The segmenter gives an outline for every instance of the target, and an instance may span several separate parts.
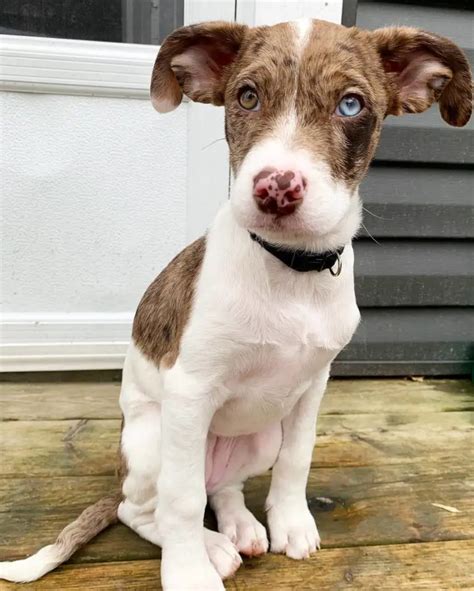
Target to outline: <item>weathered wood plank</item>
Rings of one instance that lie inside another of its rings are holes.
[[[318,428],[318,438],[313,454],[313,466],[363,466],[428,461],[433,453],[442,461],[450,461],[457,464],[460,457],[473,459],[474,430],[473,426],[474,412],[450,412],[443,413],[414,414],[348,415],[341,416],[327,415],[320,418]]]
[[[474,537],[474,497],[469,477],[458,474],[445,478],[441,472],[428,474],[408,466],[401,470],[399,465],[385,471],[383,467],[348,469],[317,469],[311,471],[307,491],[309,506],[317,519],[324,547],[335,547],[460,539]],[[265,521],[263,500],[270,483],[270,474],[248,481],[245,491],[248,506],[260,521]],[[440,503],[457,508],[460,513],[451,513],[433,506],[432,503]]]
[[[313,460],[315,466],[326,467],[340,465],[352,466],[378,464],[414,462],[429,458],[438,451],[443,459],[457,459],[461,453],[471,453],[473,441],[473,412],[447,412],[445,413],[394,414],[324,415],[320,417],[318,428],[319,437]],[[90,420],[82,419],[65,421],[10,421],[0,422],[0,477],[38,476],[105,475],[114,473],[120,426],[120,420]]]
[[[382,589],[389,591],[409,590],[448,591],[473,588],[472,561],[474,542],[470,540],[437,543],[365,547],[321,550],[313,559],[296,563],[282,556],[267,556],[257,559],[247,560],[234,577],[225,582],[227,591],[253,591],[265,589],[280,591],[334,591],[350,589]],[[157,559],[84,565],[66,565],[49,574],[40,581],[22,586],[25,590],[43,591],[57,589],[62,591],[92,589],[107,591],[118,590],[137,591],[160,590],[160,563]],[[0,582],[0,591],[12,591],[18,588],[15,584]]]
[[[440,462],[434,457],[432,462],[426,463],[358,468],[322,468],[312,469],[307,492],[311,510],[317,519],[324,547],[336,547],[375,544],[389,544],[416,541],[434,541],[474,537],[474,497],[471,483],[464,467]],[[60,530],[86,507],[111,490],[116,482],[113,477],[76,477],[72,478],[0,479],[0,556],[11,559],[24,556],[55,539]],[[88,545],[73,558],[73,562],[108,561],[151,558],[158,555],[158,550],[137,537],[122,525],[110,529]],[[247,505],[261,521],[265,523],[264,504],[270,478],[268,474],[249,481],[246,486]],[[431,504],[438,503],[456,507],[460,513],[450,513]],[[210,513],[207,522],[211,526],[215,524]]]
[[[340,380],[330,380],[327,391],[321,406],[321,414],[346,414],[409,413],[413,412],[420,414],[435,412],[474,410],[474,385],[468,380],[428,380],[416,381],[395,379],[375,380]]]
[[[470,557],[474,535],[474,499],[470,469],[474,456],[472,387],[467,381],[427,380],[419,383],[399,380],[332,381],[318,426],[319,437],[308,486],[309,505],[317,518],[324,549],[315,559],[297,564],[282,557],[270,556],[247,562],[235,578],[225,584],[232,591],[274,590],[403,589],[450,590],[474,587]],[[115,457],[119,434],[118,383],[74,382],[70,384],[3,384],[0,399],[0,418],[9,419],[0,423],[0,522],[0,558],[20,558],[51,542],[65,525],[114,486]],[[158,589],[159,551],[120,524],[104,532],[74,556],[69,565],[24,589]],[[249,481],[246,487],[248,507],[264,522],[263,506],[271,475],[267,474]],[[455,507],[459,513],[448,512],[432,503]],[[18,588],[0,581],[0,591]],[[425,542],[421,544],[398,545],[409,542]],[[206,523],[214,524],[210,513]]]
[[[0,476],[16,477],[21,476],[55,476],[109,474],[115,473],[116,456],[119,440],[120,420],[93,420],[81,419],[66,421],[8,421],[0,423]]]
[[[388,412],[392,413],[458,411],[474,409],[474,385],[467,380],[424,380],[420,382],[394,379],[385,380],[331,380],[321,408],[321,414],[355,414]],[[84,418],[89,419],[112,419],[121,418],[118,403],[120,384],[116,382],[67,382],[62,383],[54,382],[37,383],[19,382],[2,383],[0,389],[0,420],[55,420]]]
[[[51,420],[74,419],[115,419],[120,418],[121,414],[118,402],[120,390],[120,383],[114,382],[60,382],[32,383],[19,381],[0,384],[0,420]]]

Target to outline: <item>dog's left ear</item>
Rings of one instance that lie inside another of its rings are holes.
[[[162,113],[175,109],[181,102],[183,93],[194,101],[219,105],[224,104],[224,96],[226,76],[230,65],[236,58],[248,27],[233,23],[216,21],[179,28],[166,38],[160,48],[153,70],[150,90],[152,103],[156,110]]]
[[[387,75],[389,102],[387,114],[400,115],[404,113],[417,113],[425,111],[437,100],[443,120],[454,126],[464,126],[470,119],[472,108],[472,83],[470,67],[465,55],[459,47],[448,39],[419,29],[408,27],[390,27],[372,31],[370,35],[380,55],[383,67]]]

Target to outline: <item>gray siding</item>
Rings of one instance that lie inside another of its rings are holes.
[[[474,289],[473,214],[474,192],[474,120],[462,129],[450,128],[441,118],[436,106],[424,114],[387,119],[375,160],[361,189],[364,202],[364,230],[355,245],[356,291],[362,314],[362,322],[352,342],[334,364],[333,375],[450,375],[470,373],[474,357]],[[357,9],[357,26],[371,29],[392,25],[416,26],[453,38],[465,51],[474,65],[474,20],[472,10],[405,3],[361,1]],[[453,2],[453,7],[467,4]]]

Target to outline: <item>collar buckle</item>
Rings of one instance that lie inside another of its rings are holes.
[[[332,276],[337,277],[341,274],[342,270],[342,260],[339,252],[337,251],[335,252],[337,259],[335,263],[336,265],[337,263],[337,267],[335,271],[333,270],[334,264],[333,266],[329,268],[329,270]]]

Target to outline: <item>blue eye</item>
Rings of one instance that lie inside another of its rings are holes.
[[[339,103],[336,109],[336,114],[343,117],[353,117],[357,115],[362,111],[363,107],[363,102],[361,98],[354,94],[348,94],[343,97]]]

